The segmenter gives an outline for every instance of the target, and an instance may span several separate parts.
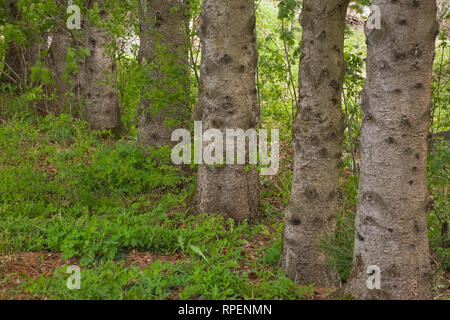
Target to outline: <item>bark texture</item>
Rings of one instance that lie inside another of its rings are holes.
[[[361,96],[361,105],[363,112],[361,167],[357,214],[355,224],[355,244],[353,266],[348,292],[356,299],[431,299],[431,271],[427,232],[427,211],[428,201],[427,176],[427,138],[430,120],[432,65],[435,53],[435,39],[439,28],[436,18],[436,0],[374,0],[373,4],[381,8],[381,30],[366,30],[368,49],[366,86]],[[381,289],[369,290],[366,284],[368,278],[367,269],[374,264],[381,269]]]
[[[203,122],[203,130],[218,129],[225,133],[225,129],[244,129],[257,128],[260,112],[257,104],[255,79],[257,59],[254,0],[204,0],[198,28],[202,44],[202,56],[199,101],[195,114],[196,120]],[[197,201],[200,212],[219,213],[232,218],[237,222],[241,222],[246,219],[251,220],[257,216],[259,180],[258,173],[254,167],[247,171],[245,165],[232,165],[212,166],[204,165],[198,170]]]
[[[139,144],[143,147],[153,146],[157,148],[167,145],[172,145],[171,135],[174,130],[180,128],[187,128],[191,112],[189,108],[188,98],[189,94],[188,47],[189,41],[187,28],[188,24],[189,14],[187,1],[171,0],[142,0],[140,7],[140,41],[139,62],[148,69],[148,83],[145,89],[139,114],[138,137]]]
[[[341,103],[345,64],[343,53],[345,21],[349,0],[304,0],[301,18],[302,30],[302,50],[299,74],[299,108],[294,126],[293,139],[295,154],[293,183],[289,205],[286,212],[286,224],[284,232],[283,251],[281,259],[281,266],[290,278],[302,284],[314,283],[325,286],[335,285],[338,280],[337,274],[326,267],[324,254],[319,250],[320,238],[335,231],[337,209],[338,211],[337,192],[341,154],[341,146],[344,136],[344,119]]]
[[[79,74],[79,88],[81,96],[87,100],[83,105],[83,116],[86,121],[90,123],[91,127],[96,130],[101,130],[110,129],[114,134],[119,134],[121,130],[121,124],[117,86],[115,59],[111,54],[107,52],[107,44],[111,39],[108,34],[107,30],[92,24],[87,17],[82,20],[83,41],[90,53],[89,57],[86,57]],[[87,8],[89,9],[93,8],[94,4],[98,3],[100,10],[100,16],[101,20],[106,20],[108,16],[103,6],[102,1],[88,1]]]

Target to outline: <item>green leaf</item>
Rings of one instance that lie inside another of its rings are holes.
[[[197,248],[199,247],[193,245],[189,245],[190,249],[199,255],[208,263],[209,263],[209,261],[203,253],[200,248]]]

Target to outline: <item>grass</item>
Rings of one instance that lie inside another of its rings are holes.
[[[170,150],[147,150],[147,158],[130,137],[117,141],[110,140],[107,132],[91,132],[85,123],[66,115],[40,117],[32,113],[25,113],[2,122],[0,126],[0,241],[0,288],[0,297],[33,299],[316,299],[323,288],[297,286],[277,267],[282,247],[283,213],[288,200],[292,176],[292,150],[287,146],[283,147],[282,166],[278,176],[262,179],[260,220],[251,225],[245,223],[238,226],[218,215],[192,213],[189,203],[195,188],[195,178],[184,174],[178,168],[166,165]],[[430,185],[435,196],[435,204],[430,213],[430,240],[435,259],[436,279],[434,286],[438,297],[448,297],[448,238],[441,235],[442,223],[447,218],[448,196],[446,189],[448,178],[448,147],[438,145],[430,157]],[[350,162],[347,158],[343,165],[339,199],[338,229],[335,236],[322,239],[322,249],[327,255],[330,268],[336,268],[343,280],[347,279],[351,268],[354,235],[353,226],[358,180],[348,169]],[[66,284],[69,275],[65,273],[71,263],[82,268],[81,290],[68,290]]]
[[[31,114],[21,118],[10,118],[0,126],[0,165],[2,172],[0,179],[0,255],[14,261],[15,254],[40,253],[38,260],[45,261],[47,254],[60,254],[60,261],[47,273],[28,275],[26,270],[19,276],[21,284],[5,292],[6,297],[12,298],[24,293],[26,298],[69,299],[164,299],[168,298],[197,299],[301,299],[312,294],[312,287],[300,287],[290,281],[276,266],[279,253],[282,215],[280,211],[267,209],[260,222],[251,226],[244,224],[237,226],[230,220],[226,221],[220,216],[212,214],[195,214],[188,209],[195,182],[191,176],[185,176],[175,167],[163,165],[168,150],[149,150],[150,157],[145,157],[132,138],[114,142],[102,133],[88,131],[85,123],[65,115],[39,118]],[[73,259],[82,269],[82,290],[67,290],[65,269]],[[133,251],[166,258],[170,262],[157,260],[143,266],[126,263]],[[0,270],[0,281],[6,286],[15,270],[5,261],[4,271]]]
[[[288,147],[284,148],[282,168],[277,177],[263,180],[261,206],[262,218],[253,225],[244,224],[237,226],[230,220],[214,214],[197,214],[189,209],[189,201],[194,191],[195,179],[171,166],[161,165],[169,155],[167,150],[148,150],[149,157],[145,157],[132,138],[115,142],[109,139],[107,133],[96,133],[88,130],[85,123],[65,115],[40,118],[33,114],[27,116],[10,118],[0,126],[0,255],[4,261],[0,270],[0,285],[8,289],[3,294],[3,298],[64,299],[304,299],[313,297],[319,288],[298,286],[288,279],[278,267],[282,244],[283,212],[288,200],[291,178],[291,155]],[[343,167],[337,234],[322,240],[322,248],[327,255],[329,266],[338,270],[343,280],[348,278],[352,260],[353,224],[357,191],[357,178]],[[448,174],[445,164],[448,148],[437,147],[438,153],[430,156],[430,183],[434,188],[437,202],[430,214],[430,238],[439,266],[436,290],[442,290],[448,283],[445,273],[448,268],[448,246],[440,233],[439,225],[449,197],[443,192]],[[71,263],[82,267],[82,290],[67,290],[66,283],[69,275],[64,272]],[[17,255],[38,255],[20,264]],[[58,255],[57,262],[47,261],[49,256]],[[43,272],[42,264],[50,267]],[[147,262],[141,257],[150,257]]]

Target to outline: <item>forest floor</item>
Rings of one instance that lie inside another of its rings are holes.
[[[46,252],[40,252],[16,253],[10,255],[0,256],[0,283],[1,287],[0,292],[0,300],[10,299],[25,300],[36,298],[28,291],[25,285],[28,280],[37,281],[42,277],[49,278],[53,276],[57,270],[67,266],[79,264],[79,259],[74,259],[64,260],[61,253]],[[127,253],[125,261],[126,267],[136,266],[142,269],[148,268],[157,260],[174,265],[184,260],[189,262],[189,257],[179,253],[170,255],[161,255],[150,252],[141,252],[133,250]],[[439,283],[450,283],[450,272],[443,272],[436,269],[435,276],[433,280],[433,295],[435,300],[441,300],[450,297],[450,288],[443,286],[439,286]],[[270,243],[269,237],[262,237],[257,241],[246,245],[242,251],[249,254],[249,260],[257,261],[259,257],[254,253]],[[326,288],[314,286],[312,290],[306,294],[304,298],[312,300],[319,300],[325,298],[336,290],[336,288]],[[264,279],[258,278],[257,274],[251,270],[248,264],[240,264],[240,271],[247,272],[252,282],[264,281]],[[174,287],[172,293],[165,299],[172,300],[179,299],[180,288]],[[38,299],[48,299],[48,297],[42,296]]]
[[[197,214],[188,206],[195,191],[195,179],[191,176],[185,176],[175,167],[157,164],[168,154],[164,150],[154,151],[146,158],[133,139],[109,140],[105,134],[86,130],[85,124],[68,116],[37,118],[32,114],[0,123],[0,264],[0,299],[294,299],[323,299],[335,289],[296,285],[277,267],[282,247],[283,213],[288,202],[292,175],[292,149],[287,141],[282,144],[281,169],[276,177],[262,177],[260,195],[260,219],[252,224],[235,225],[232,221],[215,214]],[[324,250],[330,261],[344,280],[348,275],[352,262],[353,224],[357,191],[357,179],[345,164],[342,171],[339,199],[340,205],[337,235],[324,242]],[[435,299],[450,299],[450,273],[444,268],[446,255],[433,255],[433,266],[436,272],[433,287]],[[66,285],[69,277],[65,270],[72,265],[81,267],[81,290],[69,290]],[[431,219],[430,231],[439,229],[435,221]],[[446,250],[435,245],[433,249]]]
[[[59,269],[64,269],[72,265],[80,265],[80,258],[63,259],[63,254],[59,252],[41,251],[39,252],[28,252],[14,253],[0,256],[0,300],[9,299],[17,299],[21,300],[36,299],[44,300],[53,298],[52,296],[38,295],[34,292],[29,291],[29,282],[37,282],[50,279],[57,274]],[[267,280],[260,272],[253,267],[267,252],[273,242],[273,234],[280,236],[278,231],[283,222],[280,218],[275,227],[272,220],[261,221],[270,232],[258,235],[250,241],[242,246],[241,254],[244,258],[239,263],[237,270],[241,273],[247,273],[250,287]],[[199,262],[192,259],[189,254],[176,253],[172,254],[159,254],[148,251],[133,250],[126,252],[124,260],[124,268],[138,267],[141,271],[148,268],[157,261],[174,266],[183,263],[193,264]],[[450,272],[444,272],[439,266],[438,260],[433,253],[432,259],[435,275],[433,282],[433,294],[435,300],[448,299],[450,295],[450,287],[443,285],[450,282]],[[323,299],[334,292],[337,288],[324,288],[315,286],[304,292],[302,299],[315,300]],[[183,287],[170,287],[171,293],[164,298],[170,300],[180,299]],[[264,266],[267,272],[273,272],[276,266]],[[131,279],[124,287],[131,285],[138,279]],[[65,278],[59,280],[64,283]],[[162,270],[163,275],[165,270]]]

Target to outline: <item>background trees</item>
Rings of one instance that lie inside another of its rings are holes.
[[[145,1],[139,6],[140,26],[140,39],[139,60],[143,66],[147,67],[148,76],[142,103],[142,108],[139,112],[139,131],[138,135],[139,143],[145,147],[149,146],[160,147],[171,144],[171,134],[177,128],[188,128],[190,119],[189,96],[188,48],[189,42],[189,4],[175,0],[170,1],[162,0],[158,1]]]
[[[3,63],[5,68],[7,69],[7,73],[3,73],[2,81],[8,82],[21,88],[24,86],[29,85],[29,76],[32,68],[35,64],[37,62],[40,52],[46,49],[45,38],[41,38],[39,33],[34,33],[38,31],[31,26],[24,24],[21,9],[17,0],[3,0],[4,12],[3,21],[12,25],[22,25],[24,34],[33,40],[27,41],[18,35],[15,41],[9,41],[7,50],[6,50]],[[10,30],[13,38],[14,36],[14,30]]]
[[[116,67],[114,58],[108,50],[107,46],[110,39],[110,35],[102,22],[108,19],[108,9],[103,1],[87,1],[86,8],[92,10],[89,18],[84,20],[82,30],[84,44],[89,53],[85,58],[80,69],[78,84],[81,95],[88,101],[83,106],[82,111],[86,121],[90,123],[93,129],[102,130],[106,129],[118,134],[121,128],[119,105],[116,83]]]
[[[449,69],[445,4],[437,16],[442,27],[431,72],[433,45],[432,2],[381,1],[383,29],[369,31],[366,44],[361,9],[370,1],[352,1],[343,26],[346,1],[298,1],[294,0],[220,1],[167,1],[74,1],[82,10],[82,30],[68,30],[65,24],[67,3],[49,0],[0,1],[0,262],[0,297],[75,299],[292,299],[323,298],[332,293],[336,271],[353,298],[403,298],[430,297],[430,285],[434,299],[448,297],[449,243],[448,144],[437,137],[449,129]],[[258,169],[251,166],[200,166],[197,178],[171,164],[166,148],[146,148],[170,144],[171,129],[192,127],[191,109],[204,128],[280,128],[281,169],[276,176],[258,176]],[[64,284],[67,277],[58,267],[74,263],[82,266],[84,281],[81,291],[68,291]],[[381,290],[368,291],[366,270],[372,262],[381,268]],[[425,151],[426,122],[430,123],[430,149]],[[36,43],[40,45],[33,59],[27,57]],[[7,59],[22,61],[11,69]],[[11,4],[18,12],[13,15],[6,9]],[[293,238],[283,241],[283,231]]]
[[[48,103],[48,111],[55,114],[59,114],[68,109],[72,110],[76,109],[77,103],[75,99],[66,93],[70,92],[77,93],[77,78],[73,71],[69,70],[67,63],[67,57],[71,49],[74,50],[77,46],[77,45],[69,31],[62,27],[58,27],[51,36],[51,43],[47,58],[47,64],[57,80],[53,85],[48,85],[49,94],[55,92],[55,98]],[[61,19],[61,23],[65,20]]]
[[[55,81],[47,86],[48,95],[55,94],[54,99],[50,99],[46,108],[50,113],[59,114],[65,111],[76,112],[81,102],[76,100],[82,100],[79,95],[78,84],[79,77],[77,77],[79,70],[79,65],[82,61],[71,61],[77,63],[71,68],[69,65],[70,61],[67,56],[74,55],[81,42],[81,37],[75,38],[78,34],[72,33],[77,31],[67,29],[66,24],[67,15],[66,14],[66,3],[62,0],[56,1],[57,7],[57,15],[55,19],[56,26],[50,36],[50,44],[47,56],[45,60],[49,69],[53,73]]]

